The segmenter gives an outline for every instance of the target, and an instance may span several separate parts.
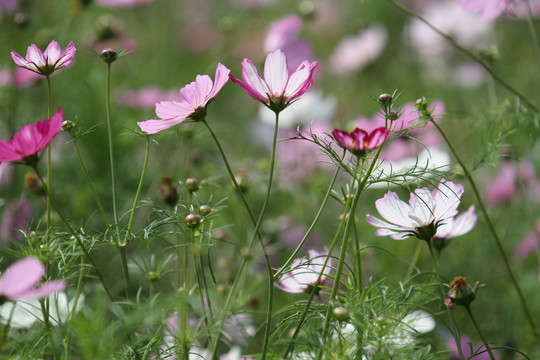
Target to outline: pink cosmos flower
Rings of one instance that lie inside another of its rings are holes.
[[[507,0],[460,0],[460,6],[465,10],[472,13],[481,12],[482,14],[482,19],[485,21],[493,21],[501,15],[506,11],[509,4]]]
[[[49,76],[57,70],[64,67],[68,66],[71,62],[74,56],[76,49],[72,41],[68,45],[64,53],[57,42],[53,40],[46,48],[45,52],[43,52],[33,44],[28,47],[26,58],[24,58],[14,51],[10,52],[15,63],[19,66],[44,76]]]
[[[319,286],[324,282],[331,270],[332,264],[332,259],[330,258],[323,272],[323,266],[328,252],[319,253],[315,250],[309,250],[308,253],[309,258],[302,257],[302,258],[295,259],[291,265],[291,271],[283,275],[283,276],[276,285],[281,290],[291,293],[295,293],[310,292],[314,286]],[[321,277],[321,282],[316,283],[322,270],[323,274]]]
[[[318,64],[315,62],[303,61],[294,73],[290,74],[287,65],[287,57],[280,48],[267,54],[264,69],[264,79],[261,78],[256,68],[250,60],[246,58],[242,61],[242,81],[231,75],[229,75],[232,81],[240,86],[253,98],[260,101],[274,112],[278,113],[284,109],[308,90],[313,83],[313,73]]]
[[[155,0],[97,0],[96,3],[102,6],[110,8],[121,8],[136,7],[144,5],[150,3],[157,1]]]
[[[382,145],[389,135],[389,130],[384,127],[378,127],[369,134],[364,130],[357,128],[350,133],[335,128],[332,133],[333,136],[340,146],[350,151],[357,156],[363,156],[366,152],[374,149]]]
[[[540,240],[540,223],[537,223],[535,231],[528,234],[523,240],[515,251],[514,256],[522,261],[525,260],[530,253],[533,252],[540,243],[539,238]]]
[[[163,101],[156,104],[156,114],[162,120],[150,120],[137,123],[142,131],[150,135],[164,130],[181,123],[187,119],[190,118],[196,121],[204,120],[206,113],[206,107],[210,101],[212,101],[227,81],[230,70],[220,63],[217,66],[214,83],[208,75],[197,75],[196,80],[180,90],[180,101]]]
[[[460,338],[460,346],[462,350],[465,359],[476,360],[489,360],[491,359],[489,354],[486,350],[484,346],[480,345],[473,346],[472,341],[470,337],[466,335],[462,335]],[[460,357],[455,340],[452,336],[447,339],[447,345],[448,349],[452,351],[451,354],[452,358],[456,359],[460,359]],[[496,360],[500,359],[500,355],[498,354],[496,350],[492,350]]]
[[[422,240],[430,241],[436,239],[447,239],[462,235],[471,230],[476,222],[476,217],[473,206],[466,212],[454,219],[464,189],[461,185],[442,179],[437,189],[431,191],[426,188],[416,189],[410,196],[409,204],[401,201],[395,193],[390,191],[381,199],[377,200],[375,204],[379,213],[386,221],[381,220],[368,214],[366,218],[368,223],[378,228],[375,234],[377,236],[389,236],[395,240],[401,240],[407,237],[414,236]]]
[[[0,0],[0,20],[2,19],[4,12],[8,14],[14,14],[15,12],[19,7],[19,0]]]
[[[25,125],[7,142],[0,141],[0,161],[15,162],[22,162],[31,164],[36,161],[38,152],[45,148],[60,131],[63,123],[62,112],[60,107],[57,112],[49,119],[39,121],[32,125]]]
[[[117,99],[117,104],[124,106],[142,109],[151,109],[160,101],[174,101],[178,96],[178,90],[163,91],[159,87],[153,86],[145,87],[138,90],[125,90],[118,94]]]
[[[64,280],[49,281],[36,288],[36,286],[45,273],[45,266],[39,260],[32,258],[24,258],[11,265],[2,275],[0,279],[0,302],[26,300],[46,297],[52,293],[63,291],[66,285]]]

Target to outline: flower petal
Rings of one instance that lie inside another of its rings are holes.
[[[280,49],[274,51],[267,54],[264,67],[264,79],[270,91],[270,95],[274,98],[280,98],[284,95],[286,87],[288,87],[289,75],[286,56]]]
[[[226,83],[229,79],[230,70],[222,64],[218,62],[218,64],[215,75],[213,88],[207,96],[206,102],[207,102],[214,98],[221,89]]]
[[[435,209],[433,210],[434,216],[437,221],[445,219],[457,215],[457,207],[459,206],[461,195],[463,194],[464,190],[463,186],[459,184],[456,184],[450,181],[446,181],[442,179],[439,184],[438,189],[435,194]]]
[[[246,58],[242,63],[242,78],[245,82],[242,82],[231,75],[229,76],[231,80],[235,83],[239,85],[247,91],[250,96],[256,99],[267,103],[269,102],[268,95],[271,92],[267,85],[260,76],[256,68],[250,60]]]
[[[409,205],[399,199],[396,193],[389,191],[383,198],[376,201],[375,204],[378,211],[381,216],[386,220],[392,223],[400,226],[406,229],[410,229],[412,225],[410,218],[409,219],[407,215],[410,213],[411,209]]]
[[[184,119],[172,118],[174,119],[158,120],[150,120],[139,122],[137,123],[141,130],[145,133],[149,135],[154,134],[174,126],[182,122]]]
[[[371,132],[367,139],[367,145],[366,149],[368,150],[372,150],[382,145],[389,135],[389,130],[384,127],[381,127],[377,128]]]
[[[297,98],[306,92],[313,83],[313,73],[318,64],[315,62],[310,63],[310,62],[306,60],[299,66],[295,72],[291,75],[284,93],[287,102],[291,101]]]
[[[35,285],[41,280],[45,273],[45,266],[38,260],[34,258],[24,258],[11,265],[2,275],[0,279],[0,295],[8,298],[9,299],[20,299],[30,292]]]
[[[423,226],[428,225],[435,219],[433,213],[435,205],[435,201],[432,192],[425,188],[420,188],[422,189],[417,189],[411,194],[409,203],[411,207],[411,210],[408,217],[416,222],[415,226]]]

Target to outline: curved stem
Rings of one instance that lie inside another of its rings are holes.
[[[444,33],[418,14],[404,7],[395,0],[388,0],[391,4],[402,12],[419,20],[441,36],[455,48],[472,59],[480,65],[500,84],[523,101],[529,108],[535,112],[540,112],[540,108],[536,105],[524,95],[508,83],[496,73],[492,69],[488,64],[473,53],[460,45],[450,36]]]
[[[496,360],[489,345],[474,316],[473,315],[472,311],[470,310],[470,306],[466,306],[465,308],[466,308],[468,314],[472,321],[488,352],[491,360]]]
[[[55,202],[54,202],[48,189],[45,185],[45,183],[38,170],[34,165],[34,170],[40,181],[44,186],[47,192],[47,196],[52,207],[53,207],[57,214],[68,230],[74,237],[78,245],[81,249],[86,257],[89,261],[93,267],[110,301],[113,301],[112,293],[110,291],[101,272],[82,241],[79,235],[73,228],[64,216]]]
[[[456,159],[470,183],[480,209],[482,213],[495,242],[497,248],[502,258],[508,274],[517,292],[527,320],[536,338],[540,340],[540,332],[536,327],[535,323],[527,305],[525,298],[517,281],[511,269],[508,258],[492,222],[488,214],[474,180],[471,174],[459,156],[441,127],[432,119],[430,119],[447,144],[450,150]]]

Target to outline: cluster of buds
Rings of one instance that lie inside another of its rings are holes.
[[[384,114],[386,120],[394,121],[398,119],[400,115],[399,115],[398,111],[394,110],[393,108],[394,96],[391,95],[387,93],[380,94],[377,100],[381,107]]]

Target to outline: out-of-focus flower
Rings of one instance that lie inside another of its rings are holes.
[[[332,261],[331,257],[323,271],[323,267],[325,259],[328,254],[327,252],[320,253],[315,250],[308,250],[308,258],[303,257],[294,260],[290,267],[291,271],[284,274],[276,285],[281,290],[291,293],[300,293],[305,292],[309,293],[314,287],[318,287],[322,285],[329,274],[332,266]],[[322,270],[323,273],[318,284],[317,282]]]
[[[43,298],[53,293],[63,291],[66,285],[65,280],[55,280],[46,282],[39,287],[36,287],[39,282],[45,273],[45,266],[39,260],[32,258],[24,258],[16,262],[5,270],[0,279],[0,302],[11,301],[18,301]]]
[[[485,198],[488,206],[495,206],[501,202],[514,200],[519,197],[519,192],[518,183],[522,181],[527,193],[529,200],[536,201],[540,200],[540,187],[539,180],[536,178],[533,164],[529,161],[524,161],[517,163],[509,159],[505,159],[499,170],[487,185],[486,188]]]
[[[18,231],[22,231],[26,229],[32,219],[33,213],[33,208],[31,203],[24,198],[21,198],[5,206],[0,230],[3,242],[7,242],[12,239],[21,240],[21,236]]]
[[[243,345],[247,345],[249,340],[256,334],[256,329],[253,323],[251,316],[245,313],[238,313],[228,316],[225,322],[223,334],[227,339],[230,343]]]
[[[110,8],[123,8],[136,7],[151,3],[157,1],[155,0],[96,0],[96,3],[102,6]]]
[[[528,11],[527,7],[530,6],[533,15],[537,15],[540,10],[540,1],[536,0],[460,0],[460,6],[466,11],[472,13],[481,13],[482,19],[487,22],[493,21],[504,14],[509,14],[520,17],[524,17],[527,16]]]
[[[16,52],[12,50],[11,55],[15,63],[19,66],[44,76],[49,76],[57,70],[64,67],[68,66],[71,62],[75,54],[76,48],[71,40],[64,52],[63,53],[58,43],[53,40],[46,48],[45,52],[43,52],[34,44],[28,47],[26,58],[24,58]]]
[[[486,349],[483,345],[473,345],[470,337],[466,335],[462,335],[460,338],[460,346],[463,353],[463,357],[466,359],[475,360],[491,360],[490,356]],[[447,348],[451,350],[451,354],[452,358],[456,359],[460,359],[460,357],[456,343],[454,337],[450,336],[447,340]],[[501,358],[497,351],[492,349],[492,352],[496,360]]]
[[[364,156],[367,152],[375,149],[382,145],[389,135],[389,130],[384,127],[380,127],[375,129],[369,134],[364,130],[357,128],[350,133],[342,130],[336,129],[333,130],[332,134],[334,138],[340,146],[358,156]]]
[[[14,14],[17,10],[19,7],[19,0],[0,0],[0,19],[1,21],[4,14],[5,13],[10,14]]]
[[[312,47],[308,41],[303,39],[299,39],[298,36],[303,26],[303,20],[297,15],[288,15],[275,21],[268,26],[265,37],[264,44],[264,51],[269,52],[280,49],[286,54],[288,68],[290,72],[294,71],[305,59],[312,59],[313,55]]]
[[[14,303],[6,303],[0,307],[0,321],[6,325],[9,320],[9,325],[14,328],[27,328],[33,325],[36,320],[43,321],[43,316],[39,300],[35,299],[25,301],[21,301]],[[56,325],[66,321],[75,304],[75,299],[69,301],[64,291],[57,294],[49,295],[48,299],[50,304],[49,311],[49,319],[51,324]],[[85,297],[79,297],[77,304],[77,310],[79,310]]]
[[[256,68],[250,60],[245,57],[242,63],[242,81],[230,74],[230,77],[233,82],[239,85],[253,98],[260,101],[273,111],[279,113],[308,90],[313,83],[313,73],[318,64],[315,61],[310,63],[307,59],[299,66],[293,74],[289,74],[287,66],[287,56],[279,49],[267,54],[264,69],[264,79],[261,78]]]
[[[89,40],[86,45],[91,51],[99,54],[102,50],[108,48],[117,49],[129,52],[137,49],[137,44],[127,33],[122,22],[116,18],[109,14],[100,17],[96,20],[94,34]]]
[[[358,35],[344,38],[338,45],[330,57],[330,63],[332,71],[337,74],[344,75],[350,74],[360,70],[380,57],[386,45],[387,39],[387,30],[382,26],[376,25],[362,31]]]
[[[30,164],[38,160],[38,152],[45,148],[60,131],[63,123],[62,112],[60,107],[57,112],[50,119],[38,121],[36,124],[23,126],[10,140],[6,142],[0,141],[0,161],[15,162],[24,162]]]
[[[302,96],[302,100],[296,104],[287,111],[280,114],[279,127],[282,128],[296,130],[298,126],[306,128],[313,124],[324,122],[329,122],[333,116],[337,103],[337,98],[330,96],[324,97],[320,91],[312,89]],[[265,106],[261,105],[258,115],[258,118],[265,123],[275,125],[275,118],[271,112],[268,112]]]
[[[389,191],[383,198],[376,201],[376,207],[379,213],[387,222],[368,214],[366,218],[367,222],[379,229],[375,232],[375,236],[389,236],[396,240],[402,240],[413,235],[421,240],[431,241],[435,237],[449,238],[464,234],[465,229],[471,229],[476,221],[476,216],[471,215],[475,208],[462,214],[456,219],[452,219],[457,213],[457,208],[464,190],[461,185],[442,179],[437,189],[431,191],[426,188],[416,189],[410,196],[409,204],[400,200],[396,193]],[[441,227],[447,221],[451,226]]]
[[[178,98],[178,90],[164,91],[159,88],[160,87],[151,86],[135,90],[126,90],[119,93],[116,98],[119,105],[142,109],[152,109],[159,101],[167,101],[171,102]]]
[[[154,134],[161,131],[181,123],[189,118],[195,121],[205,120],[206,112],[206,107],[215,97],[228,80],[228,76],[231,71],[219,62],[215,75],[214,84],[208,75],[197,75],[196,80],[180,90],[180,101],[163,101],[156,104],[156,114],[162,120],[149,120],[138,123],[141,130],[147,134]]]
[[[535,231],[528,234],[523,240],[515,251],[514,256],[520,260],[525,260],[527,256],[537,248],[540,244],[540,223],[537,223]]]
[[[225,354],[220,356],[220,360],[252,360],[254,359],[244,356],[240,354],[242,353],[240,348],[236,346],[233,346],[229,351],[229,352]]]

